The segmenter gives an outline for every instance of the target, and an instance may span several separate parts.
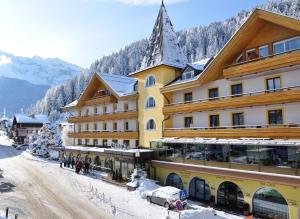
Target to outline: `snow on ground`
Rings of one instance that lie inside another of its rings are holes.
[[[14,205],[20,209],[19,212],[26,216],[37,217],[40,213],[40,218],[57,218],[58,213],[62,218],[98,218],[139,219],[165,219],[169,212],[163,207],[146,201],[146,193],[159,187],[153,180],[147,179],[143,179],[138,182],[140,186],[135,192],[130,192],[125,188],[108,183],[101,180],[106,174],[98,173],[95,175],[77,175],[72,168],[59,168],[58,162],[35,157],[27,152],[20,153],[13,148],[0,146],[0,162],[1,169],[4,169],[4,178],[11,180],[16,187],[13,191],[3,194],[0,193],[0,199],[5,201],[0,204],[0,210],[7,206]],[[199,218],[212,219],[238,219],[242,218],[207,208],[196,206],[196,210],[186,210],[181,213],[181,218],[190,219]],[[175,211],[170,211],[170,219],[178,219],[180,214]],[[8,142],[5,136],[1,135],[0,142]],[[45,211],[48,216],[43,215]],[[39,208],[35,208],[38,204]],[[32,211],[35,211],[32,216]],[[218,216],[215,216],[215,211]]]
[[[13,142],[11,139],[9,139],[6,133],[6,132],[0,130],[0,145],[4,145],[11,146]]]

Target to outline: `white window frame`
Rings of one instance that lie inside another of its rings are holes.
[[[145,81],[145,88],[148,88],[154,86],[156,83],[156,79],[154,75],[151,75],[147,76],[147,77]],[[148,82],[151,77],[154,79],[154,83],[150,85],[149,86],[149,82]]]
[[[243,60],[240,62],[237,61],[244,56],[243,55],[242,53],[236,58],[235,62],[238,63],[244,62],[243,61]]]
[[[182,75],[182,80],[186,80],[190,79],[194,77],[194,70],[189,70],[191,71],[184,72]],[[192,75],[188,78],[185,76],[187,75],[189,74]]]
[[[246,52],[246,61],[250,61],[249,56],[248,58],[248,53],[254,51],[256,51],[256,49],[254,48],[250,49],[247,49]]]
[[[269,51],[269,46],[267,45],[262,45],[264,46],[260,46],[258,50],[259,50],[259,55],[258,53],[260,59],[261,58],[266,58],[264,57],[262,57],[260,54],[260,49],[265,48],[267,48],[268,50],[268,55],[266,56],[267,58],[270,54]]]
[[[156,107],[156,100],[153,96],[149,96],[146,101],[145,105],[145,109],[151,109]],[[148,106],[148,102],[150,99],[151,98],[152,98],[154,102],[154,106]]]
[[[275,50],[275,45],[283,43],[284,48],[284,52],[283,53],[287,52],[286,47],[286,42],[292,40],[300,38],[300,36],[295,36],[297,37],[294,37],[283,40],[273,43],[273,55],[274,54],[277,54],[274,52]],[[276,53],[279,54],[281,53]]]

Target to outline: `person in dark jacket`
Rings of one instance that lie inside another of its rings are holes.
[[[75,167],[76,168],[75,172],[78,174],[79,174],[83,166],[83,162],[82,161],[78,161]]]
[[[72,158],[71,163],[71,168],[74,169],[75,162],[74,158]]]

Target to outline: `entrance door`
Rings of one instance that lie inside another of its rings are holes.
[[[224,207],[229,210],[234,211],[240,211],[243,209],[244,201],[243,194],[239,187],[235,184],[230,182],[223,182],[219,187],[218,191],[218,195],[217,200],[218,204]]]
[[[189,198],[193,199],[197,201],[204,202],[208,202],[210,198],[210,189],[208,185],[206,184],[205,180],[197,177],[196,177],[192,179],[189,186]]]

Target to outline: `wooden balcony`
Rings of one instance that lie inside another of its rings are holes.
[[[110,120],[130,119],[134,119],[137,118],[138,114],[137,111],[127,111],[125,112],[117,112],[104,114],[100,114],[94,115],[86,116],[70,117],[68,120],[69,123],[75,123],[92,122]]]
[[[183,113],[198,112],[210,110],[219,110],[231,108],[240,108],[244,107],[257,106],[277,104],[288,103],[300,101],[300,86],[293,86],[295,87],[290,87],[278,89],[271,91],[263,91],[248,93],[241,96],[237,96],[233,98],[233,96],[227,96],[221,97],[214,99],[206,99],[194,101],[186,103],[177,103],[165,105],[163,112],[166,115],[171,115],[175,113]]]
[[[223,69],[223,74],[224,78],[232,78],[236,77],[243,76],[255,73],[262,72],[270,70],[277,69],[294,65],[300,64],[300,50],[295,50],[293,51],[292,51],[280,54],[268,56],[268,57],[256,59],[236,64],[228,66]]]
[[[170,128],[164,129],[163,133],[163,137],[168,137],[189,138],[197,138],[195,137],[204,138],[262,138],[285,139],[289,139],[291,138],[296,139],[300,139],[300,124],[290,124],[292,125],[264,126],[254,126],[232,127],[228,127],[206,128]]]
[[[116,103],[117,101],[117,99],[113,96],[108,95],[104,96],[93,98],[90,99],[85,101],[85,105],[87,106],[91,106],[100,104],[111,103]]]
[[[73,132],[69,132],[68,135],[71,138],[95,138],[114,139],[138,139],[138,132],[136,131],[106,131],[103,130],[99,131],[91,131]]]

